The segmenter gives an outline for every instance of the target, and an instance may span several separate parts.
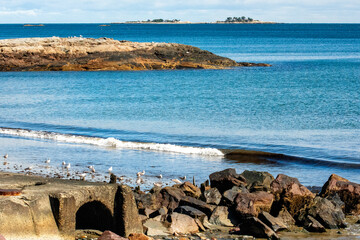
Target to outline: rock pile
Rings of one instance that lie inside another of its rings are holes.
[[[234,168],[210,174],[210,182],[203,183],[200,188],[188,182],[161,189],[156,187],[147,193],[136,191],[135,197],[143,225],[145,234],[152,236],[187,234],[192,234],[207,230],[228,231],[242,235],[250,235],[256,237],[278,239],[278,231],[290,231],[299,227],[310,232],[324,232],[328,229],[338,229],[346,227],[345,218],[345,213],[359,214],[360,186],[336,175],[332,175],[322,189],[321,193],[317,196],[304,186],[295,178],[280,174],[275,178],[270,174],[266,172],[246,171],[241,174],[237,174]]]

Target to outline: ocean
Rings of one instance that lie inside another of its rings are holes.
[[[0,154],[8,154],[7,165],[0,164],[1,171],[24,172],[28,166],[37,174],[52,176],[56,173],[64,173],[61,162],[71,163],[69,178],[79,179],[78,174],[94,164],[97,174],[86,179],[96,181],[107,181],[107,170],[111,165],[115,174],[124,178],[124,182],[134,186],[137,172],[146,170],[143,188],[148,188],[160,180],[155,176],[163,174],[163,184],[170,184],[170,179],[185,176],[199,184],[207,179],[210,173],[228,168],[235,168],[239,174],[245,170],[267,171],[275,176],[281,173],[296,177],[306,186],[322,186],[331,174],[335,173],[352,181],[360,182],[360,24],[128,24],[112,24],[108,27],[97,24],[46,24],[42,27],[28,27],[18,24],[0,24],[0,39],[55,36],[64,37],[80,36],[92,38],[104,37],[141,42],[172,42],[192,45],[241,62],[258,62],[271,63],[272,67],[237,68],[222,70],[193,70],[70,72],[0,72]],[[282,158],[250,158],[232,159],[225,157],[219,149],[242,149],[283,154]],[[50,157],[51,164],[43,163]]]

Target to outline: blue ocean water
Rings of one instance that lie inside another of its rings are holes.
[[[96,24],[45,24],[45,27],[25,27],[21,25],[0,25],[0,39],[61,36],[106,37],[122,40],[145,42],[174,42],[192,45],[238,61],[265,62],[274,65],[268,68],[238,68],[223,70],[194,70],[119,72],[0,72],[0,129],[0,153],[8,153],[16,161],[25,165],[41,165],[43,159],[51,157],[54,169],[63,161],[72,162],[77,172],[89,165],[94,165],[104,173],[109,166],[113,166],[115,173],[130,178],[139,170],[146,169],[148,184],[156,180],[155,175],[161,173],[168,179],[184,175],[196,177],[197,181],[204,181],[211,172],[234,166],[239,172],[246,169],[264,171],[274,174],[284,173],[296,177],[305,185],[322,185],[333,172],[353,181],[360,181],[360,24],[274,24],[270,25],[212,24],[169,25],[143,24],[113,24],[104,28]],[[250,161],[228,159],[216,153],[216,149],[246,149],[285,154],[290,157],[258,163]],[[31,131],[14,130],[9,128],[26,129]],[[140,145],[140,141],[151,145]]]

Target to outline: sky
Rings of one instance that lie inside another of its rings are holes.
[[[200,22],[210,22],[220,20],[225,20],[227,16],[238,17],[245,16],[264,21],[270,21],[292,23],[360,23],[360,0],[182,0],[74,0],[0,0],[0,23],[101,23],[120,22],[134,20],[143,20],[159,18],[168,19],[179,19],[183,21]]]

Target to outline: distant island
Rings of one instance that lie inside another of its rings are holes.
[[[241,17],[228,17],[224,20],[222,21],[208,22],[198,22],[182,21],[179,19],[164,19],[160,18],[149,20],[151,19],[145,20],[126,21],[124,22],[114,22],[110,24],[240,24],[273,24],[277,22],[275,22],[255,20],[252,18],[243,16]]]
[[[25,24],[22,26],[27,27],[36,27],[40,26],[41,27],[45,25],[43,24]]]

